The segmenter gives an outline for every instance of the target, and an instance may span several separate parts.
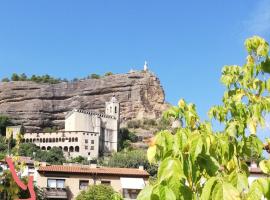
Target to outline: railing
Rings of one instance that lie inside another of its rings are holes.
[[[67,191],[66,188],[44,188],[45,196],[47,198],[52,198],[63,199],[67,199],[68,197]]]

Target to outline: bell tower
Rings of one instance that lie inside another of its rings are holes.
[[[110,115],[115,117],[117,117],[115,118],[119,120],[120,116],[120,104],[114,95],[109,102],[106,102],[106,107],[105,114]]]

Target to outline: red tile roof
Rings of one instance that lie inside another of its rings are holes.
[[[42,173],[43,172],[50,172],[67,173],[71,173],[90,174],[94,174],[111,175],[128,176],[145,177],[149,177],[149,173],[144,170],[137,169],[133,168],[108,168],[104,167],[98,168],[92,168],[88,166],[70,166],[56,165],[53,165],[49,166],[43,166],[39,167],[38,171]]]

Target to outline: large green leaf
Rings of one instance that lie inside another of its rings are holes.
[[[167,186],[159,185],[159,199],[162,200],[176,200],[176,197],[173,191]]]
[[[206,173],[210,176],[214,176],[218,170],[219,168],[219,164],[216,160],[216,159],[208,155],[204,155],[200,154],[198,157],[198,163],[201,168],[206,170]]]
[[[137,200],[151,200],[152,190],[153,192],[153,187],[150,185],[149,185],[145,187],[139,194],[137,198]]]
[[[240,194],[236,188],[231,184],[226,182],[222,182],[224,183],[218,183],[214,188],[212,195],[212,199],[215,200],[240,200]]]
[[[217,177],[213,177],[211,178],[205,183],[202,191],[201,200],[207,200],[211,199],[212,191],[215,186],[215,185],[217,182],[218,178]]]
[[[231,173],[229,177],[229,181],[233,186],[237,188],[237,189],[240,193],[244,191],[247,191],[248,189],[248,179],[246,175],[247,174],[243,174],[235,171],[232,173]]]
[[[170,178],[173,177],[176,179],[180,180],[183,175],[183,171],[182,166],[179,160],[174,158],[170,158],[170,157],[162,161],[159,167],[158,174],[158,178],[159,182],[163,182],[162,181]]]
[[[250,189],[247,195],[247,199],[250,200],[261,200],[263,196],[264,197],[267,197],[265,198],[270,199],[270,179],[268,178],[260,178],[252,182]]]
[[[203,141],[200,134],[193,134],[190,138],[190,144],[189,142],[190,148],[190,150],[189,151],[193,161],[195,161],[198,155],[202,152],[203,146]]]
[[[270,174],[270,160],[262,160],[259,164],[260,167],[263,172],[267,174]]]
[[[157,149],[157,147],[155,144],[154,146],[150,146],[147,151],[147,157],[150,163],[154,162]]]

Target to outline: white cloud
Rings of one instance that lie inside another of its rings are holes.
[[[265,37],[270,35],[270,0],[260,0],[262,1],[257,1],[256,6],[252,12],[251,11],[250,19],[244,22],[247,30],[250,34],[254,34],[258,35],[265,36]]]

